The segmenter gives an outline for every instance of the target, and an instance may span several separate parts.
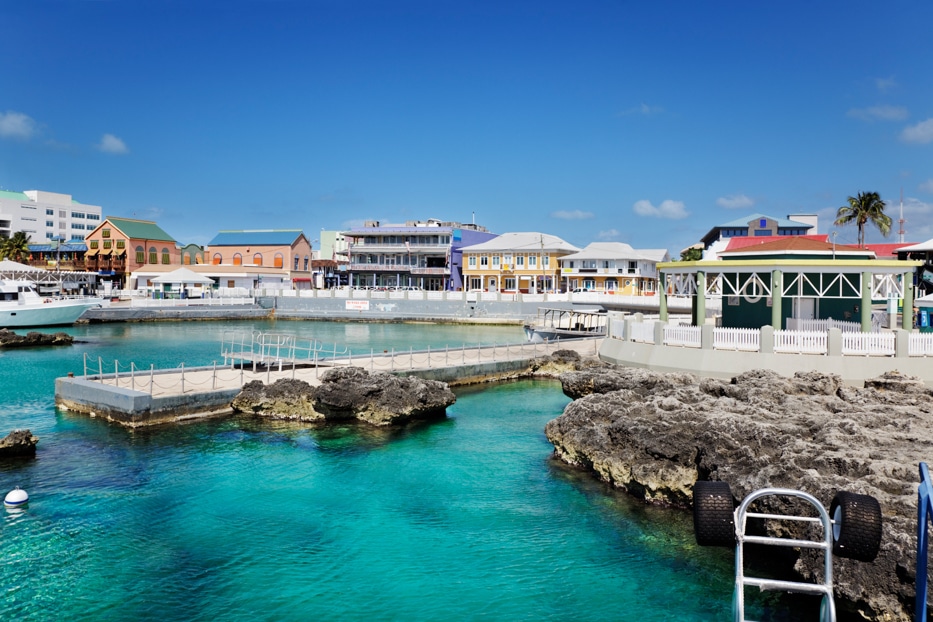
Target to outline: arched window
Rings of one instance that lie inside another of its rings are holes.
[[[277,252],[274,256],[274,267],[279,268],[283,268],[284,262],[284,258],[282,254]]]
[[[304,271],[308,271],[309,269],[309,263],[310,261],[308,256],[304,256]]]
[[[149,263],[154,264],[158,263],[158,259],[157,250],[155,247],[150,247],[149,252]]]
[[[184,265],[190,265],[191,263],[191,255],[190,253],[186,253],[183,257],[183,261]]]
[[[222,262],[222,255],[219,253],[215,253],[212,258],[212,264],[215,265],[220,265]]]
[[[263,265],[263,259],[261,253],[255,253],[253,256],[253,265],[259,266]]]
[[[145,249],[141,246],[137,246],[135,250],[136,256],[136,263],[141,264],[145,264]]]
[[[162,251],[162,264],[168,265],[170,262],[170,256],[169,251],[167,248],[163,248]]]
[[[242,264],[242,255],[239,253],[235,253],[233,257],[233,265],[237,266],[241,266]]]

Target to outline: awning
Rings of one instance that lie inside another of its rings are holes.
[[[312,278],[302,277],[297,277],[292,279],[290,279],[294,282],[310,282]]]
[[[98,253],[101,255],[110,255],[113,251],[113,249],[103,249]]]
[[[98,249],[89,249],[86,254],[86,257],[90,257],[95,256],[98,254]]]

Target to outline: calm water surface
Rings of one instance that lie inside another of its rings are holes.
[[[144,367],[205,364],[217,359],[222,331],[236,328],[286,331],[349,345],[357,354],[382,349],[519,341],[520,328],[289,322],[187,323],[89,325],[68,330],[84,342],[70,348],[0,351],[0,432],[26,426],[41,437],[37,460],[0,462],[0,491],[22,486],[32,498],[26,513],[5,515],[0,530],[0,620],[725,620],[731,618],[731,552],[695,548],[689,514],[645,507],[554,461],[542,428],[569,403],[556,382],[527,381],[461,391],[446,420],[387,431],[352,425],[321,428],[238,417],[132,432],[98,420],[55,411],[53,378],[82,370],[82,356]]]

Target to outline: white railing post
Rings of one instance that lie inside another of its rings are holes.
[[[184,367],[184,363],[181,363],[181,391],[183,395],[185,392],[185,378]]]
[[[151,364],[150,371],[150,396],[154,395],[153,394],[154,388],[154,364]]]
[[[212,390],[216,390],[216,361],[213,361],[212,378]]]

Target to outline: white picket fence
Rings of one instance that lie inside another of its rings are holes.
[[[921,357],[933,356],[933,333],[928,333],[918,334],[912,333],[909,338],[908,351],[908,356],[923,356]]]
[[[826,331],[831,328],[837,328],[844,332],[861,332],[861,323],[859,322],[831,319],[806,319],[786,318],[787,330],[809,332],[822,331]]]
[[[756,352],[760,350],[760,330],[743,328],[714,328],[713,333],[713,345],[714,349],[718,349],[742,351]]]
[[[842,333],[842,355],[883,356],[894,356],[896,352],[895,347],[896,335],[892,332],[884,332],[880,333]]]
[[[680,325],[676,326],[668,325],[664,327],[664,341],[665,345],[701,348],[701,327]]]
[[[655,322],[634,322],[630,324],[631,335],[629,336],[630,340],[643,343],[654,343],[654,328]]]
[[[826,354],[828,350],[828,332],[807,331],[779,330],[774,332],[774,352],[779,353],[814,354]]]

